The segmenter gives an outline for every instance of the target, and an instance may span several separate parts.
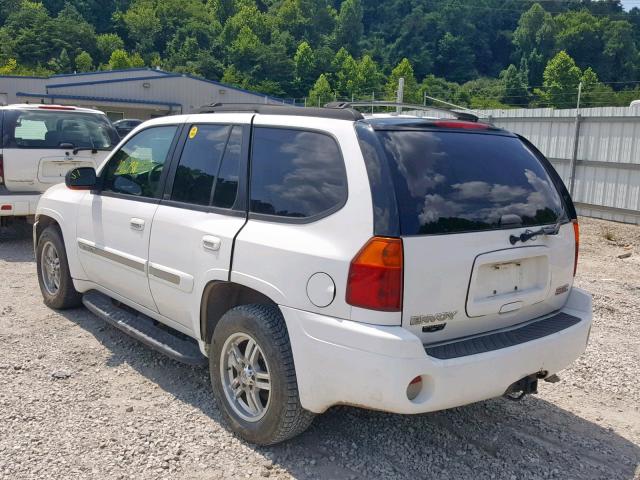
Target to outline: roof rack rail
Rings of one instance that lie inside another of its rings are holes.
[[[355,102],[345,101],[339,101],[335,102],[326,103],[325,108],[332,109],[353,109],[357,107],[390,107],[419,110],[439,111],[449,113],[459,120],[475,122],[479,120],[479,116],[469,113],[447,108],[421,105],[417,104],[400,103],[389,101],[359,101]]]
[[[354,121],[360,120],[364,118],[360,112],[354,109],[346,107],[342,109],[315,107],[301,107],[289,105],[252,103],[215,103],[203,106],[198,109],[197,113],[254,113],[272,115],[287,115],[313,117],[327,118]]]

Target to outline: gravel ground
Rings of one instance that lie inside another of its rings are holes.
[[[574,479],[640,479],[640,227],[582,219],[582,252],[577,284],[594,293],[595,321],[588,350],[554,385],[543,383],[538,394],[518,403],[497,399],[447,411],[415,416],[403,416],[339,407],[317,418],[308,432],[283,445],[261,449],[244,443],[226,430],[211,394],[207,371],[175,363],[150,350],[81,309],[58,313],[44,307],[37,285],[32,249],[28,239],[12,239],[8,233],[0,241],[0,478],[62,478],[66,479],[157,478],[188,479],[249,478],[371,479],[375,478]]]

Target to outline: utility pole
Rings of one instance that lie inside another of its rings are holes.
[[[398,86],[396,103],[401,104],[403,103],[404,91],[404,87],[405,81],[404,77],[400,77],[398,82]],[[402,108],[399,104],[396,108],[396,113],[399,114],[402,112]]]
[[[572,197],[574,193],[575,179],[575,175],[576,171],[578,150],[579,146],[580,128],[582,118],[580,114],[580,105],[582,89],[582,82],[580,82],[578,86],[578,92],[576,110],[574,134],[574,141],[571,160],[570,167],[569,188],[569,192]]]

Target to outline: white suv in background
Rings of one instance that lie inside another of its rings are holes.
[[[316,414],[339,404],[410,414],[444,409],[503,395],[517,398],[536,391],[537,379],[551,379],[585,351],[592,320],[591,295],[572,286],[578,254],[578,228],[574,206],[558,175],[536,148],[523,138],[459,114],[459,119],[366,118],[348,105],[306,109],[263,105],[214,105],[197,114],[155,119],[137,128],[98,169],[80,168],[68,173],[66,184],[49,189],[39,203],[34,233],[39,279],[45,303],[54,308],[77,307],[82,301],[90,310],[132,336],[180,361],[209,365],[214,393],[230,427],[250,442],[269,445],[303,432]]]
[[[3,225],[18,218],[24,218],[35,214],[36,206],[41,193],[54,184],[63,182],[65,174],[72,168],[88,166],[93,167],[99,165],[118,142],[119,137],[106,116],[100,111],[70,106],[54,105],[35,105],[26,104],[0,107],[0,219]]]

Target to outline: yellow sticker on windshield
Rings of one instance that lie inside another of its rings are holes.
[[[193,139],[197,134],[198,133],[198,129],[197,126],[193,126],[190,131],[189,134],[189,139]]]

